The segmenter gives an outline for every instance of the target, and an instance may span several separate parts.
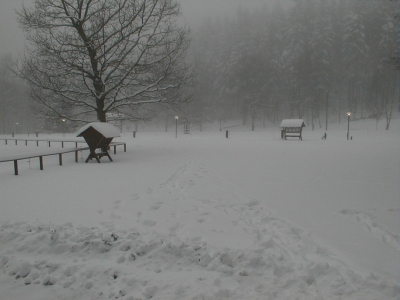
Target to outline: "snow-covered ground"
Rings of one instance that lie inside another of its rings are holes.
[[[394,120],[389,133],[382,129],[375,130],[375,123],[368,121],[351,122],[352,141],[346,141],[347,123],[333,125],[329,128],[327,140],[320,140],[325,131],[305,128],[302,140],[280,140],[278,127],[254,132],[239,127],[231,128],[229,140],[225,138],[225,132],[209,130],[175,137],[175,132],[139,131],[135,139],[127,132],[117,140],[127,141],[127,153],[118,148],[113,163],[104,158],[102,163],[83,163],[88,153],[82,153],[78,164],[74,162],[74,153],[63,155],[63,166],[58,166],[58,156],[44,158],[44,170],[40,172],[37,159],[19,162],[19,176],[14,176],[13,163],[0,163],[0,300],[21,299],[39,300],[62,299],[253,299],[355,299],[372,300],[399,299],[399,133],[398,121]],[[26,145],[0,144],[0,156],[37,151],[36,143]],[[59,138],[63,136],[52,134],[48,138]],[[39,149],[49,148],[43,142]],[[51,147],[61,147],[54,142]]]

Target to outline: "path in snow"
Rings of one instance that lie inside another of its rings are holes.
[[[142,136],[128,145],[128,152],[117,154],[113,163],[95,164],[75,164],[72,157],[61,167],[55,161],[47,160],[45,171],[39,171],[36,161],[26,162],[21,176],[14,176],[11,166],[0,169],[2,197],[0,232],[0,282],[2,299],[29,299],[34,300],[71,299],[344,299],[390,300],[400,298],[395,277],[398,254],[398,166],[394,162],[398,157],[398,135],[395,140],[387,134],[356,132],[354,142],[343,142],[332,130],[327,141],[320,141],[320,133],[306,132],[305,141],[281,141],[269,133],[233,133],[229,140],[212,133],[181,137],[177,140],[163,135]],[[8,145],[6,151],[26,150],[25,146],[19,147]]]
[[[33,223],[21,222],[17,223],[5,222],[0,228],[1,250],[1,269],[7,276],[1,280],[1,285],[23,286],[26,291],[31,289],[33,296],[41,285],[47,290],[50,299],[68,299],[72,296],[84,299],[252,299],[397,299],[399,295],[397,286],[386,282],[372,274],[365,277],[358,275],[331,254],[328,249],[318,246],[309,233],[273,215],[261,201],[247,198],[241,191],[212,172],[210,167],[198,161],[191,161],[182,165],[163,183],[151,189],[146,188],[128,198],[115,200],[112,210],[108,212],[99,210],[98,214],[109,214],[109,220],[96,227],[77,227],[72,224]],[[356,213],[342,210],[341,214],[361,217]],[[365,224],[369,218],[361,218]],[[126,224],[133,225],[129,230]]]

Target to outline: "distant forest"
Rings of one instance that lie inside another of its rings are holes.
[[[208,18],[191,31],[191,45],[187,57],[192,64],[195,75],[194,85],[185,88],[183,95],[189,101],[181,107],[156,106],[154,111],[160,121],[172,124],[174,115],[180,115],[179,121],[186,120],[200,128],[203,123],[216,121],[222,123],[231,120],[239,120],[243,124],[252,128],[265,127],[269,123],[277,124],[283,118],[303,118],[310,127],[327,127],[329,123],[335,123],[347,120],[347,112],[352,112],[352,119],[369,118],[385,121],[388,130],[392,116],[397,116],[399,105],[399,5],[399,1],[381,0],[297,0],[289,7],[283,7],[279,2],[273,7],[247,8],[244,3],[234,15]],[[28,88],[14,77],[9,69],[12,59],[11,55],[0,58],[0,133],[25,132],[33,129],[57,131],[66,130],[63,121],[37,120],[31,109],[32,103]],[[67,124],[72,131],[73,124]]]
[[[257,122],[265,125],[266,120],[277,122],[284,118],[305,118],[310,125],[327,126],[327,122],[339,122],[347,117],[346,112],[351,112],[353,119],[365,118],[386,119],[386,125],[388,130],[392,114],[398,110],[399,90],[398,79],[399,71],[395,61],[398,57],[399,19],[397,15],[398,3],[390,0],[371,1],[351,0],[298,0],[289,8],[283,8],[278,4],[271,9],[267,7],[251,11],[243,7],[239,8],[235,16],[221,19],[207,19],[195,33],[191,49],[197,75],[197,84],[193,93],[194,97],[191,110],[198,120],[208,121],[240,118],[244,124],[252,125],[253,129]]]

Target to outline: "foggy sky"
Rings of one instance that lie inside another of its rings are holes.
[[[239,6],[252,8],[258,5],[274,3],[277,0],[176,0],[181,4],[182,14],[187,23],[191,28],[195,28],[198,24],[206,18],[218,16],[224,17],[234,14]],[[0,0],[0,55],[11,53],[11,54],[15,55],[23,51],[25,38],[21,29],[15,19],[16,18],[15,9],[20,9],[24,3],[26,5],[32,4],[35,0]]]

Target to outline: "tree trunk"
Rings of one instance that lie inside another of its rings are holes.
[[[107,122],[106,118],[106,114],[105,113],[102,109],[98,108],[97,111],[97,117],[99,122]]]
[[[325,124],[326,126],[325,130],[328,130],[328,116],[329,100],[329,90],[326,94],[326,117],[325,115],[326,120]]]

